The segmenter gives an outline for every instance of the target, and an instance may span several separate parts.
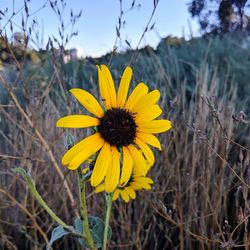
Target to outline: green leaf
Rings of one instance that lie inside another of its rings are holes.
[[[53,243],[57,240],[70,233],[70,232],[66,230],[61,226],[57,226],[57,227],[53,229],[51,236],[51,238],[48,245],[47,246],[46,250],[49,250]]]
[[[77,218],[74,222],[74,225],[75,231],[78,231],[76,232],[82,235],[83,233],[83,223],[81,219],[79,218]],[[79,238],[78,240],[79,242],[82,246],[86,246],[86,243],[84,239]]]
[[[93,238],[94,244],[95,242],[96,247],[102,247],[103,243],[104,232],[105,224],[103,220],[98,217],[92,216],[88,217],[90,232]],[[79,218],[74,221],[74,227],[76,231],[80,234],[83,234],[83,223],[81,219]],[[108,232],[108,240],[110,240],[112,235],[112,232],[111,227],[109,227]],[[84,240],[83,239],[79,239],[80,244],[82,245],[86,245]]]
[[[104,231],[105,225],[104,221],[98,217],[90,216],[89,219],[90,231],[92,235],[94,241],[97,246],[97,247],[101,247],[103,244]],[[108,232],[108,240],[110,240],[112,235],[112,231],[110,226],[109,225]]]
[[[83,223],[81,219],[79,218],[77,218],[74,222],[74,227],[76,231],[80,234],[84,233],[83,232]]]

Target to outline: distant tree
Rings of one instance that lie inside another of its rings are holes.
[[[250,12],[249,14],[250,6],[250,0],[192,0],[189,4],[189,11],[193,18],[198,18],[199,23],[202,30],[206,32],[217,32],[215,33],[237,31],[237,30],[250,32]]]

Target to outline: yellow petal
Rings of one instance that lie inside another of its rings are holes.
[[[75,145],[69,150],[66,152],[62,159],[62,164],[65,165],[69,164],[72,159],[78,154],[82,152],[88,147],[94,143],[101,141],[103,144],[104,142],[102,138],[101,139],[100,133],[96,133],[92,135],[79,142]]]
[[[105,179],[105,188],[106,192],[113,192],[117,186],[119,182],[120,174],[120,154],[116,148],[115,146],[111,146],[111,154],[112,158],[107,171]]]
[[[152,179],[148,177],[142,177],[140,178],[149,184],[153,184],[154,183]]]
[[[152,106],[150,107],[152,108],[149,108],[143,112],[138,114],[135,118],[137,124],[140,123],[149,121],[154,119],[161,115],[162,111],[163,110],[159,107],[160,106],[156,104]]]
[[[116,189],[113,194],[112,199],[114,201],[119,197],[120,191],[119,189]]]
[[[141,132],[137,132],[136,137],[138,138],[145,143],[146,143],[154,147],[160,149],[158,150],[162,150],[162,148],[160,142],[157,137],[151,134],[149,134]]]
[[[134,182],[138,183],[142,185],[147,184],[153,184],[153,180],[152,179],[148,177],[140,176],[141,177],[136,177],[134,178]]]
[[[99,125],[99,120],[96,118],[90,116],[82,115],[69,115],[71,116],[66,116],[59,119],[56,124],[58,126],[56,127],[73,128],[83,128],[95,126]]]
[[[152,187],[148,184],[146,183],[142,185],[142,188],[146,190],[150,190],[151,188]]]
[[[109,90],[107,86],[107,82],[106,82],[102,71],[100,67],[98,66],[97,65],[98,71],[98,80],[100,92],[101,98],[104,104],[107,109],[111,109],[112,107],[111,101],[109,95]]]
[[[121,187],[125,186],[129,180],[131,176],[133,163],[133,160],[128,149],[125,147],[123,147],[123,157],[122,172],[120,182]]]
[[[139,100],[145,95],[148,93],[148,87],[143,83],[139,83],[132,92],[129,97],[126,103],[124,108],[128,110],[131,110],[137,102]]]
[[[97,116],[95,117],[101,118],[104,114],[103,110],[98,102],[95,97],[86,91],[81,89],[75,88],[76,89],[71,89],[70,91],[79,102],[91,113],[95,115]]]
[[[105,176],[109,165],[110,165],[111,159],[111,153],[110,144],[106,142],[105,142],[96,160],[96,161],[91,177],[91,185],[95,187],[99,185],[103,180]]]
[[[95,191],[96,193],[103,192],[105,190],[105,186],[103,182],[101,185],[100,183],[100,185],[96,187]]]
[[[134,183],[136,183],[136,184],[141,186],[141,190],[142,189],[150,190],[151,188],[150,184],[154,183],[153,182],[150,178],[146,177],[138,177],[140,178],[136,178],[134,179]],[[149,181],[148,179],[150,179],[150,183]]]
[[[171,126],[171,121],[167,120],[152,120],[154,121],[150,121],[144,124],[140,124],[139,128],[137,129],[141,132],[150,133],[161,133],[166,131],[170,129],[171,129],[172,125]]]
[[[117,107],[116,98],[116,92],[114,82],[111,74],[109,68],[105,65],[101,65],[101,71],[103,78],[103,83],[102,81],[104,92],[109,94],[107,96],[106,98],[109,98],[109,101],[111,105],[113,108]],[[105,89],[106,87],[106,91]]]
[[[127,96],[129,87],[130,86],[130,82],[132,77],[132,71],[131,67],[126,67],[126,68],[123,73],[120,83],[118,91],[117,100],[117,107],[123,108],[126,101]]]
[[[105,141],[101,138],[99,138],[95,140],[92,140],[89,144],[85,146],[83,150],[80,152],[70,161],[68,166],[67,167],[72,170],[74,170],[79,167],[82,163],[95,153],[103,146],[104,142]]]
[[[133,145],[129,145],[128,148],[129,151],[133,159],[134,165],[135,163],[134,170],[135,172],[141,175],[146,175],[150,167],[148,165],[146,160],[143,156],[141,152],[135,147]]]
[[[136,194],[133,188],[132,188],[128,186],[129,187],[125,187],[124,189],[127,193],[131,199],[135,199],[136,195]]]
[[[153,184],[154,183],[152,179],[148,177],[143,177],[141,178],[146,179],[149,184]]]
[[[153,153],[149,146],[140,140],[141,139],[136,138],[136,141],[135,142],[139,147],[142,151],[145,157],[148,161],[151,167],[154,164],[155,160],[154,154]]]
[[[134,106],[130,109],[132,113],[142,114],[143,113],[149,109],[158,101],[160,97],[160,93],[159,90],[154,90],[140,98],[141,99],[137,101]]]
[[[120,190],[120,193],[123,200],[127,203],[129,202],[129,196],[125,190]]]
[[[100,67],[98,65],[96,66],[98,70],[98,81],[100,93],[101,98],[107,109],[111,108],[111,105],[108,92],[107,89],[108,88],[104,88],[105,84],[103,75]]]
[[[130,185],[132,189],[133,188],[135,190],[139,190],[143,188],[141,184],[134,182],[133,181]]]

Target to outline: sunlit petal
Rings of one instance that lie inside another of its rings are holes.
[[[62,159],[62,164],[65,165],[69,164],[70,161],[77,155],[82,152],[88,147],[92,145],[100,142],[102,145],[104,142],[105,141],[101,138],[100,133],[96,133],[86,138],[75,145],[72,148],[66,152]]]
[[[146,175],[150,167],[146,160],[143,156],[141,152],[134,146],[129,144],[128,149],[133,159],[133,161],[135,165],[135,171],[142,175]]]
[[[116,189],[113,194],[112,199],[114,202],[117,198],[118,199],[120,192],[120,190],[118,189]]]
[[[127,183],[130,177],[132,172],[133,160],[131,155],[127,147],[123,147],[123,155],[122,172],[120,181],[120,185],[123,186],[125,186]]]
[[[131,199],[135,199],[136,195],[135,191],[134,190],[134,189],[129,186],[127,187],[124,188],[124,189]]]
[[[146,143],[154,147],[160,149],[158,150],[162,150],[162,148],[160,142],[157,137],[151,134],[146,133],[142,132],[137,132],[137,138],[138,138],[145,143]]]
[[[67,166],[69,169],[74,170],[79,167],[82,163],[95,153],[103,146],[104,142],[102,139],[95,139],[97,140],[92,140],[85,148],[70,160],[69,164]]]
[[[84,90],[76,88],[72,89],[70,91],[74,96],[89,112],[93,114],[97,117],[99,118],[103,116],[104,114],[103,110],[98,102],[95,97],[88,92]]]
[[[130,84],[132,76],[132,71],[131,67],[126,67],[123,73],[120,83],[118,91],[117,100],[117,107],[123,108],[124,104],[125,104],[128,92],[128,91]]]
[[[172,126],[171,121],[167,120],[152,120],[154,121],[150,121],[144,124],[140,124],[140,127],[137,129],[141,132],[150,133],[161,133],[166,131],[170,129],[171,129]]]
[[[105,190],[105,186],[103,182],[101,185],[100,183],[100,185],[96,187],[95,191],[96,193],[103,192]]]
[[[151,108],[149,108],[146,110],[142,112],[138,113],[138,115],[134,117],[136,118],[135,119],[137,124],[144,123],[152,120],[158,117],[162,114],[162,109],[158,106],[160,105],[154,104],[156,105],[151,106]]]
[[[148,93],[148,87],[143,83],[139,83],[136,87],[132,92],[129,97],[126,103],[125,102],[125,106],[124,108],[128,110],[131,110],[138,101],[139,100],[145,95]]]
[[[98,79],[99,87],[101,98],[103,102],[107,109],[110,109],[112,107],[110,97],[109,99],[109,94],[107,84],[105,81],[105,79],[102,72],[100,67],[98,66],[97,65],[98,73]]]
[[[143,153],[145,157],[151,166],[154,164],[155,160],[154,154],[153,153],[149,146],[140,140],[141,139],[136,138],[136,142],[135,140],[136,143]]]
[[[83,128],[95,126],[99,125],[100,121],[96,118],[90,116],[82,115],[69,115],[71,116],[66,116],[59,119],[56,124],[57,127],[72,128]]]
[[[117,186],[119,182],[120,174],[120,154],[116,148],[117,147],[111,146],[111,156],[112,158],[107,171],[105,179],[105,188],[106,192],[113,192]]]
[[[93,171],[91,177],[90,182],[91,180],[91,185],[95,187],[100,184],[103,180],[111,161],[111,153],[110,144],[106,142],[99,153],[95,163]]]
[[[116,92],[114,82],[111,74],[110,71],[106,65],[101,65],[101,70],[103,78],[103,89],[107,89],[104,91],[108,93],[106,98],[109,98],[109,101],[112,108],[113,108],[117,107],[116,96]]]
[[[141,114],[148,110],[148,109],[152,108],[153,105],[158,101],[160,97],[160,93],[159,90],[154,90],[149,93],[141,97],[130,110],[132,113]]]
[[[120,193],[123,200],[127,203],[129,202],[129,196],[125,190],[120,190]]]

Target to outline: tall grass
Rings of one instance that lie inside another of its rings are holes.
[[[110,249],[230,249],[237,246],[249,244],[249,196],[248,192],[250,184],[249,163],[249,124],[236,107],[238,94],[237,84],[232,84],[232,79],[224,75],[222,80],[216,64],[212,66],[206,58],[198,65],[191,64],[193,80],[181,76],[182,63],[173,53],[170,47],[166,47],[169,57],[165,60],[152,50],[142,51],[134,65],[134,83],[143,80],[152,88],[161,88],[161,105],[165,109],[164,117],[168,117],[174,124],[171,132],[160,137],[164,149],[156,157],[156,163],[151,172],[155,184],[150,192],[140,192],[136,200],[127,204],[118,200],[114,205],[114,214],[111,220],[113,234]],[[13,168],[20,167],[27,169],[34,179],[39,191],[47,202],[67,223],[71,223],[78,213],[77,189],[75,173],[61,166],[60,158],[67,149],[65,142],[65,135],[70,130],[64,131],[55,127],[56,120],[63,115],[83,112],[66,90],[76,86],[85,87],[97,95],[97,84],[95,66],[85,61],[80,62],[85,69],[89,69],[82,82],[76,83],[74,78],[79,72],[66,71],[70,64],[64,64],[60,59],[46,54],[47,58],[32,64],[27,63],[20,71],[13,71],[12,64],[0,75],[1,91],[1,99],[0,110],[1,114],[0,127],[1,176],[0,187],[1,204],[0,215],[1,248],[6,249],[43,249],[48,241],[52,229],[55,225],[30,194],[24,181],[15,174]],[[91,214],[103,216],[104,198],[102,194],[93,195],[93,189],[88,186],[88,208]],[[54,249],[81,249],[76,239],[66,237],[54,244]],[[123,63],[115,63],[114,56],[113,69],[114,75],[120,75]],[[69,133],[79,139],[85,136],[81,130],[76,130]],[[105,60],[101,58],[94,63]],[[152,82],[152,75],[156,76]]]
[[[1,54],[0,75],[0,249],[44,249],[49,240],[52,229],[56,226],[48,215],[31,195],[24,180],[13,171],[17,167],[25,168],[35,181],[38,190],[51,208],[69,225],[79,214],[77,195],[77,175],[63,167],[60,160],[68,146],[64,137],[69,133],[78,140],[85,136],[86,130],[64,130],[54,127],[58,118],[68,114],[85,113],[68,92],[71,87],[79,87],[89,90],[98,97],[96,64],[109,64],[117,82],[126,64],[131,63],[134,72],[132,85],[141,81],[147,83],[151,89],[157,88],[161,90],[161,105],[165,111],[163,115],[173,122],[173,129],[168,133],[160,137],[164,149],[156,154],[156,162],[150,173],[154,182],[151,192],[139,192],[135,201],[126,204],[119,200],[114,203],[114,211],[111,221],[113,232],[110,249],[227,249],[237,248],[248,249],[250,242],[249,203],[250,171],[249,154],[250,136],[248,115],[250,102],[249,93],[249,50],[241,44],[246,43],[245,35],[239,36],[229,35],[212,37],[194,38],[188,41],[169,37],[162,40],[156,50],[149,47],[134,51],[131,49],[123,53],[116,53],[116,44],[121,38],[123,15],[121,11],[114,51],[101,58],[88,58],[63,62],[63,51],[54,50],[53,44],[65,45],[72,34],[67,35],[61,30],[61,41],[50,39],[46,50],[34,51],[27,46],[29,37],[25,37],[25,46],[13,45],[1,32],[0,49]],[[90,214],[104,217],[104,209],[105,203],[103,194],[95,194],[89,184],[87,200]],[[78,239],[67,236],[55,243],[52,249],[81,249]],[[65,8],[63,0],[59,6],[47,1],[60,20],[60,30],[65,26],[59,7]],[[22,28],[24,32],[30,16],[26,8],[25,21]],[[39,38],[36,27],[32,27],[30,35]],[[80,14],[71,16],[73,28]]]

